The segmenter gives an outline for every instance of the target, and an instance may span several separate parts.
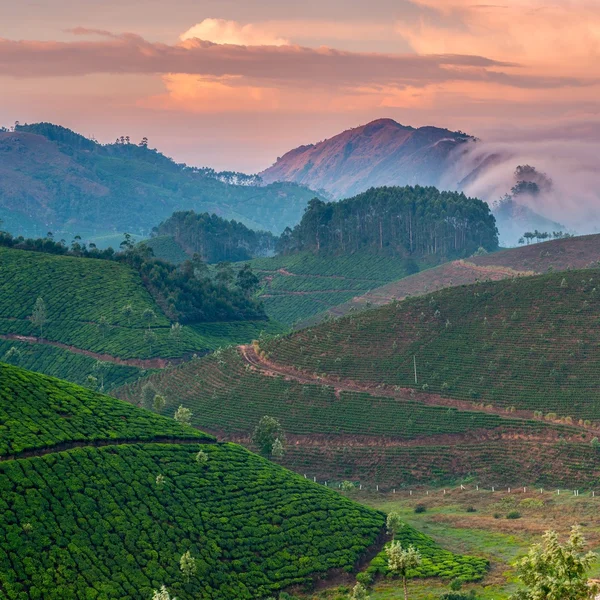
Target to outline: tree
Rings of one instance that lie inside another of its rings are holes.
[[[181,424],[186,425],[191,425],[192,412],[191,410],[180,405],[176,411],[175,410],[174,419]]]
[[[519,591],[510,598],[514,600],[593,600],[600,590],[597,585],[590,585],[588,579],[588,572],[597,557],[596,553],[590,552],[583,554],[586,543],[579,526],[573,526],[568,541],[561,545],[558,535],[555,531],[548,531],[543,535],[541,543],[532,545],[526,556],[517,561],[515,565],[518,578],[527,589]]]
[[[388,534],[392,534],[392,540],[394,540],[395,536],[398,532],[403,526],[403,522],[400,517],[400,515],[396,512],[390,512],[387,517],[386,525]]]
[[[177,600],[176,596],[172,598],[171,597],[167,589],[163,584],[160,589],[161,590],[153,590],[153,593],[152,600]]]
[[[282,445],[285,441],[285,434],[278,420],[269,416],[263,416],[260,420],[253,433],[252,441],[260,450],[265,455],[271,455],[275,441],[279,440]]]
[[[370,600],[370,596],[368,595],[367,590],[361,583],[358,583],[354,586],[351,597],[351,600]]]
[[[196,559],[192,557],[191,553],[188,549],[181,557],[180,562],[180,568],[182,572],[187,583],[189,583],[192,576],[196,575],[197,568]]]
[[[131,322],[131,318],[133,314],[133,309],[131,304],[127,304],[129,305],[125,305],[122,309],[122,312],[126,319],[127,319],[128,325],[129,326]]]
[[[152,404],[152,408],[157,412],[159,413],[165,408],[166,404],[166,398],[162,395],[157,393],[154,397]]]
[[[392,541],[390,545],[385,549],[388,556],[388,568],[390,572],[401,577],[403,581],[403,587],[405,600],[408,600],[407,580],[408,572],[421,564],[422,560],[420,552],[411,545],[406,550],[401,546],[400,542]]]
[[[170,337],[174,340],[176,344],[180,344],[182,337],[182,329],[183,329],[180,323],[175,323],[171,325],[170,332]]]
[[[145,340],[148,344],[150,349],[150,353],[152,353],[152,347],[155,342],[156,342],[157,336],[155,332],[150,329],[146,330],[145,329],[144,338]]]
[[[98,379],[94,376],[90,374],[86,377],[85,386],[90,389],[95,391],[98,387]]]
[[[153,407],[154,399],[157,394],[157,390],[151,382],[147,382],[142,386],[141,391],[141,403],[143,407],[149,410]]]
[[[152,309],[148,308],[143,311],[142,316],[144,320],[144,321],[148,323],[148,327],[151,327],[150,326],[156,317],[155,313]]]
[[[247,298],[251,297],[254,292],[258,289],[260,281],[258,277],[253,272],[249,264],[247,264],[237,273],[237,284]]]
[[[33,312],[30,318],[33,324],[40,329],[40,338],[43,338],[43,327],[48,321],[47,311],[45,301],[40,297],[38,297],[34,306]]]
[[[216,267],[216,274],[215,278],[216,282],[220,284],[225,286],[229,286],[235,278],[234,270],[230,262],[219,262]]]
[[[207,454],[207,453],[202,450],[200,450],[196,455],[195,459],[198,464],[203,466],[207,464],[209,458]]]
[[[162,488],[164,485],[166,481],[166,479],[164,475],[160,474],[156,476],[156,483],[157,487]]]
[[[96,377],[99,382],[99,387],[100,391],[104,391],[104,383],[106,372],[110,367],[110,364],[107,362],[98,360],[94,363],[93,370],[96,375]]]
[[[3,361],[7,362],[11,360],[11,359],[15,361],[16,363],[22,357],[22,353],[17,347],[13,346],[4,354]]]
[[[281,441],[280,441],[278,437],[274,442],[272,446],[271,453],[273,457],[279,459],[283,458],[285,452],[284,447]]]
[[[103,314],[99,319],[97,326],[102,338],[105,338],[106,334],[109,330],[109,325],[107,320],[105,316]]]

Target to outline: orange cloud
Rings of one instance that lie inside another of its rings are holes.
[[[229,44],[247,46],[278,46],[289,45],[289,40],[279,37],[269,30],[268,26],[260,26],[252,24],[241,25],[239,22],[229,20],[208,18],[190,28],[179,37],[183,41],[194,39],[198,39],[220,44]]]

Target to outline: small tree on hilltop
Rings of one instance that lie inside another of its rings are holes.
[[[263,416],[260,420],[254,431],[252,438],[252,442],[257,446],[264,455],[271,455],[275,441],[279,440],[282,446],[285,440],[285,436],[281,425],[277,419],[269,416]]]
[[[407,577],[410,570],[416,568],[421,564],[422,560],[420,553],[411,545],[405,550],[399,542],[394,541],[385,549],[388,556],[388,568],[390,572],[401,577],[403,581],[404,599],[408,600]]]
[[[591,551],[584,555],[585,541],[579,526],[574,526],[566,543],[561,545],[556,531],[548,531],[544,534],[541,544],[533,544],[526,556],[519,560],[515,564],[519,580],[525,585],[526,589],[519,591],[510,598],[514,600],[591,600],[597,597],[600,589],[596,584],[590,584],[588,580],[588,572],[598,556]]]
[[[38,297],[34,306],[33,312],[30,319],[34,325],[40,329],[40,338],[43,338],[43,329],[44,325],[48,322],[47,310],[46,305],[42,297]]]
[[[183,425],[191,425],[192,413],[190,409],[186,408],[181,404],[176,411],[174,415],[174,419],[178,422]]]
[[[397,512],[390,512],[387,517],[386,526],[388,534],[392,535],[392,540],[394,540],[397,533],[403,527],[403,523],[400,516]]]
[[[183,575],[185,579],[186,583],[189,583],[192,576],[196,575],[197,568],[196,559],[192,557],[191,553],[189,550],[181,556],[180,563],[180,568]]]

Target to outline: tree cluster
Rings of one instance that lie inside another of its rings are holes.
[[[193,210],[176,212],[169,218],[152,231],[154,235],[171,235],[180,246],[190,253],[198,253],[206,263],[215,263],[223,261],[242,261],[259,256],[267,256],[274,253],[276,238],[269,232],[255,231],[236,221],[223,219],[214,214],[205,213],[197,214]]]
[[[498,248],[498,234],[494,218],[487,204],[480,200],[467,197],[461,193],[439,191],[432,187],[407,187],[374,188],[353,198],[333,203],[326,203],[318,199],[311,200],[300,223],[292,230],[287,228],[280,238],[278,249],[285,254],[303,250],[332,253],[356,251],[363,248],[369,248],[376,251],[386,251],[405,256],[420,256],[437,255],[445,257],[470,255],[480,247],[490,251]]]

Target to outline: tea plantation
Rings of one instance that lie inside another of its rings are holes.
[[[354,253],[336,256],[317,255],[310,252],[302,252],[290,255],[282,255],[269,258],[261,258],[250,261],[253,269],[261,278],[263,286],[260,295],[269,318],[289,326],[299,322],[386,283],[404,277],[414,269],[430,266],[425,261],[420,265],[408,263],[405,259],[366,251],[359,251]]]
[[[447,482],[471,475],[491,485],[558,481],[559,475],[562,482],[589,482],[600,476],[600,454],[589,444],[594,434],[564,424],[532,419],[512,418],[511,413],[493,414],[484,410],[461,410],[451,406],[437,406],[400,392],[389,396],[387,388],[373,389],[371,393],[336,390],[333,386],[303,383],[280,376],[267,375],[246,363],[238,351],[230,349],[152,375],[149,379],[158,391],[169,396],[171,407],[181,404],[192,410],[195,424],[253,448],[249,437],[262,416],[269,415],[279,419],[288,439],[283,463],[300,473],[316,476],[319,481],[340,481],[347,479],[389,489],[420,483]],[[114,390],[121,397],[135,403],[140,402],[142,382]]]
[[[415,388],[447,397],[509,409],[523,409],[554,420],[556,416],[567,419],[600,422],[600,356],[598,352],[598,311],[600,307],[600,273],[596,268],[479,284],[443,290],[431,295],[407,300],[302,331],[284,338],[261,343],[261,347],[278,363],[292,366],[308,372],[372,383]]]
[[[228,600],[263,598],[289,586],[311,584],[314,577],[325,577],[330,569],[351,570],[367,549],[380,540],[386,516],[356,503],[323,486],[317,485],[235,445],[220,443],[193,428],[71,384],[7,365],[0,365],[0,597],[12,600],[38,599],[59,600],[144,600],[163,585],[181,600],[211,599]],[[196,568],[189,578],[180,571],[180,557],[189,550]]]
[[[223,323],[200,323],[182,327],[177,336],[173,334],[170,322],[144,286],[138,273],[124,264],[112,261],[54,255],[0,247],[0,360],[14,347],[5,360],[13,364],[64,378],[83,385],[90,374],[97,359],[110,362],[112,358],[130,361],[127,365],[114,364],[107,366],[104,376],[104,390],[145,375],[143,369],[157,365],[137,363],[137,359],[179,359],[196,353],[202,354],[233,343],[245,343],[262,333],[279,333],[285,330],[281,325],[266,321],[239,321]],[[36,302],[41,296],[45,305],[45,321],[41,327],[31,320]],[[70,350],[84,350],[91,355],[75,354]]]
[[[213,441],[213,437],[199,432],[189,427],[183,427],[175,421],[136,408],[110,397],[99,394],[63,381],[0,363],[0,457],[21,453],[27,450],[49,448],[68,442],[81,442],[143,440],[152,440],[159,438],[197,439],[201,441]]]

